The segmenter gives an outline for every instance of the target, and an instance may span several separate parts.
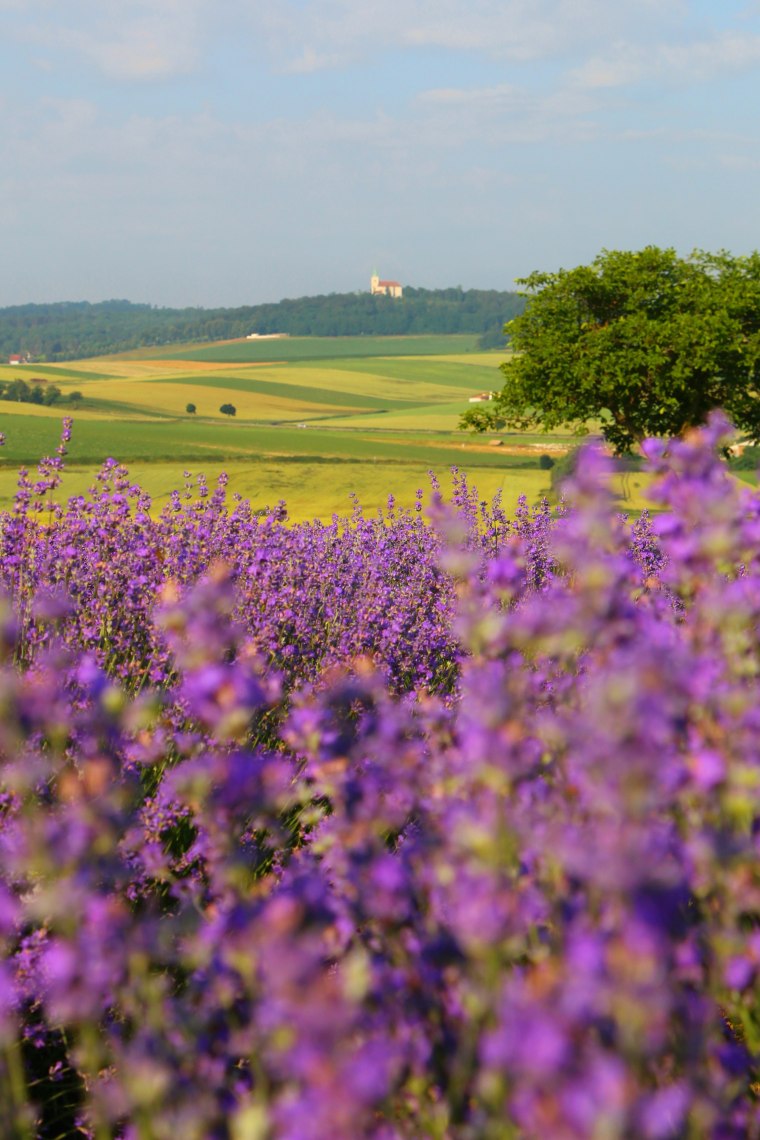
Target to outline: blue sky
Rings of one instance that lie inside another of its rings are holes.
[[[0,83],[0,304],[121,297],[161,305],[234,305],[367,288],[372,269],[411,285],[510,288],[521,274],[587,262],[602,248],[638,248],[647,244],[747,253],[760,246],[760,0],[309,0],[0,0],[3,65]]]

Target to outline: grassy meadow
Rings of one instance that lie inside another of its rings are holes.
[[[475,337],[420,337],[290,338],[162,348],[57,365],[0,366],[0,378],[56,383],[65,400],[52,408],[18,403],[0,402],[0,428],[8,440],[0,456],[0,507],[11,505],[19,465],[33,465],[56,446],[62,415],[72,413],[75,423],[61,494],[65,497],[85,491],[102,461],[111,456],[128,466],[133,479],[151,493],[158,510],[190,474],[204,473],[210,485],[223,469],[230,476],[230,488],[261,508],[285,498],[293,520],[350,512],[355,494],[366,511],[384,506],[390,493],[403,505],[413,505],[418,487],[428,493],[430,470],[447,486],[452,465],[464,471],[485,499],[501,491],[509,509],[521,493],[534,502],[549,488],[549,473],[537,465],[542,452],[559,455],[573,442],[567,435],[540,436],[504,433],[488,438],[458,432],[458,420],[473,395],[500,388],[502,352],[476,352]],[[621,497],[634,509],[640,507],[641,478],[637,476],[620,485]],[[65,401],[71,392],[81,392],[81,404],[74,408]],[[223,403],[236,407],[235,418],[220,413]]]

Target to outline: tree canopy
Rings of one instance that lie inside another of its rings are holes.
[[[50,406],[58,402],[61,398],[61,389],[56,385],[50,383],[45,379],[32,380],[31,385],[22,378],[18,377],[8,382],[0,381],[0,399],[8,401],[27,403]]]
[[[760,403],[757,378],[760,365],[760,253],[742,257],[698,251],[682,258],[673,250],[649,246],[638,252],[604,251],[588,266],[554,272],[536,272],[518,282],[529,299],[524,311],[505,326],[515,355],[501,366],[506,382],[493,402],[465,413],[461,425],[479,431],[509,426],[523,430],[569,426],[581,434],[590,421],[601,420],[603,434],[618,452],[629,450],[647,436],[672,436],[702,422],[711,409],[721,406],[752,442],[760,439]]]

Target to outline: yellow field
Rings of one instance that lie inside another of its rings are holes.
[[[276,385],[281,389],[283,398],[288,398],[288,389],[294,386],[313,389],[316,398],[321,391],[346,395],[346,409],[352,410],[351,395],[367,395],[404,403],[412,407],[434,405],[458,396],[460,412],[467,407],[467,397],[480,385],[463,379],[461,388],[443,387],[435,383],[386,375],[380,360],[371,374],[340,369],[305,367],[296,364],[276,365],[234,365],[187,362],[145,360],[134,362],[116,362],[107,368],[118,379],[68,380],[64,377],[55,381],[65,393],[78,387],[88,398],[117,400],[143,406],[147,403],[183,414],[188,400],[196,402],[195,395],[203,399],[204,387],[195,383],[185,385],[175,383],[176,396],[172,397],[159,380],[181,379],[191,375],[195,381],[204,377],[221,381],[227,376],[243,381],[263,382]],[[241,390],[228,390],[209,384],[209,414],[216,414],[219,402],[235,403],[239,414],[257,416],[255,405],[244,404]],[[318,397],[312,402],[296,397],[307,410],[319,406]]]
[[[478,352],[443,355],[426,355],[423,359],[430,362],[453,362],[464,365],[477,366],[493,368],[498,377],[501,364],[513,354],[508,349],[503,352],[498,353],[490,352]]]
[[[323,426],[339,425],[343,428],[360,428],[365,431],[368,427],[386,431],[442,432],[451,433],[456,432],[462,410],[462,400],[448,405],[434,404],[426,408],[413,407],[409,410],[395,410],[376,414],[364,413],[324,419]]]
[[[30,417],[44,419],[52,419],[60,423],[64,416],[75,416],[77,420],[85,420],[112,419],[111,415],[106,411],[91,409],[84,407],[77,409],[70,405],[63,403],[49,407],[41,405],[28,404],[11,401],[1,401],[0,406],[0,423],[6,416],[17,417]]]
[[[150,377],[162,374],[216,373],[228,370],[237,370],[242,366],[231,363],[219,363],[189,360],[185,361],[158,359],[147,356],[134,357],[128,356],[108,356],[87,359],[60,365],[63,370],[69,367],[79,372],[114,376],[127,378]],[[20,374],[18,366],[9,369],[14,375],[33,376],[35,365],[26,365]],[[83,376],[81,380],[71,381],[72,384],[89,382]],[[66,378],[63,377],[55,383],[61,384]],[[51,369],[56,366],[48,365]]]
[[[402,400],[411,404],[422,404],[429,400],[440,400],[442,392],[451,399],[451,389],[443,389],[435,384],[417,380],[410,381],[384,374],[382,360],[374,365],[372,373],[315,367],[305,367],[294,364],[274,366],[260,364],[250,376],[251,380],[275,382],[285,387],[289,385],[307,386],[319,390],[350,394],[378,395],[391,400]],[[244,379],[249,373],[250,365],[236,367],[236,374]],[[463,384],[462,393],[469,392],[469,388]]]
[[[357,494],[365,513],[372,514],[386,507],[389,494],[393,494],[400,506],[414,507],[417,489],[422,488],[428,501],[430,484],[427,472],[419,466],[391,464],[349,464],[332,466],[325,464],[230,461],[222,464],[206,459],[193,468],[193,481],[199,472],[204,474],[212,491],[220,470],[229,475],[229,493],[237,492],[251,501],[254,508],[273,506],[282,498],[287,502],[289,518],[294,522],[319,518],[328,522],[333,514],[348,515],[352,512],[351,494]],[[501,489],[505,507],[511,512],[520,494],[525,494],[532,503],[548,491],[547,472],[537,471],[479,471],[473,481],[482,499],[489,500]],[[184,466],[172,463],[135,463],[129,465],[130,478],[152,495],[155,514],[168,502],[172,491],[185,487]],[[67,468],[56,498],[62,502],[75,495],[85,494],[93,482],[96,468]],[[11,506],[16,486],[16,471],[0,468],[0,504],[6,509]],[[444,472],[440,477],[444,491],[451,480]]]
[[[238,417],[249,419],[266,419],[286,416],[295,420],[303,413],[318,413],[324,410],[320,404],[288,399],[286,393],[279,397],[219,387],[187,387],[182,385],[135,379],[123,379],[118,381],[102,380],[89,382],[86,389],[87,398],[101,400],[115,399],[117,387],[119,402],[128,404],[141,413],[155,411],[184,417],[188,401],[197,405],[197,415],[226,419],[219,411],[221,404],[230,403],[236,408]]]

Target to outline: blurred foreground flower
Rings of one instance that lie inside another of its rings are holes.
[[[0,1094],[9,1136],[235,1140],[481,1140],[612,1140],[759,1136],[760,977],[760,497],[732,481],[717,454],[729,427],[719,415],[681,441],[649,445],[658,514],[631,523],[617,515],[603,455],[591,448],[580,457],[563,509],[484,506],[460,476],[452,503],[434,502],[432,528],[417,511],[292,527],[227,504],[224,480],[211,495],[202,480],[153,522],[147,498],[111,460],[88,497],[54,509],[43,526],[33,508],[61,473],[50,460],[37,489],[22,475],[15,511],[2,519],[0,573],[6,597],[0,621]]]

